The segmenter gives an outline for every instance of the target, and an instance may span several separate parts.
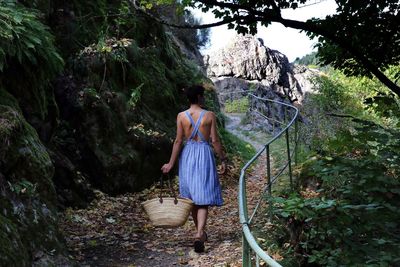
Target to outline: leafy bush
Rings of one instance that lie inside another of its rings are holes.
[[[328,69],[326,73],[313,80],[319,91],[307,98],[303,104],[302,112],[306,122],[301,128],[300,136],[308,149],[302,149],[304,163],[300,167],[299,189],[297,193],[283,192],[281,196],[274,199],[275,214],[279,222],[269,229],[269,235],[274,238],[263,243],[269,248],[279,245],[273,249],[284,256],[282,263],[286,266],[308,265],[325,266],[397,266],[400,262],[400,228],[398,224],[400,217],[399,207],[400,183],[399,179],[400,161],[400,133],[399,128],[400,100],[375,79],[369,79],[365,77],[347,77],[340,71]],[[386,71],[386,75],[395,81],[398,76],[400,66],[393,66]]]
[[[46,72],[50,75],[57,74],[63,61],[57,52],[53,44],[53,36],[49,33],[49,28],[40,22],[38,13],[31,9],[27,9],[12,1],[0,1],[0,72],[8,67],[9,61],[15,59],[21,64],[31,64],[46,68]]]
[[[0,1],[0,86],[3,85],[5,89],[14,95],[25,97],[33,107],[33,112],[38,111],[43,119],[47,111],[47,106],[50,100],[52,94],[48,89],[50,81],[53,78],[60,72],[63,66],[63,60],[58,53],[54,45],[54,41],[48,27],[43,24],[39,19],[39,15],[35,10],[26,8],[12,1]]]
[[[302,169],[300,180],[302,187],[299,193],[291,194],[285,197],[279,197],[274,200],[276,215],[287,225],[288,233],[282,233],[286,238],[290,237],[290,247],[297,253],[299,262],[306,265],[315,263],[324,266],[394,266],[400,264],[400,204],[398,200],[400,196],[400,182],[399,178],[400,162],[400,131],[381,127],[374,123],[361,120],[354,120],[356,127],[350,130],[341,132],[336,138],[328,143],[328,150],[305,163]]]
[[[393,94],[377,80],[364,77],[346,77],[342,72],[330,69],[326,75],[322,75],[313,79],[315,87],[318,88],[318,92],[310,95],[306,98],[301,111],[305,118],[306,124],[301,129],[300,135],[303,139],[304,143],[312,150],[318,151],[322,149],[326,149],[326,144],[325,140],[335,139],[336,133],[352,127],[350,121],[345,121],[336,116],[347,116],[360,118],[372,121],[390,128],[400,127],[400,101],[398,97]],[[400,68],[393,66],[386,71],[386,75],[394,80]]]

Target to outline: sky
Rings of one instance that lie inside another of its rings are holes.
[[[313,46],[316,40],[310,40],[305,33],[302,33],[298,30],[287,28],[278,23],[273,23],[267,27],[263,27],[259,26],[257,35],[256,36],[263,39],[265,45],[270,48],[279,51],[287,56],[290,62],[294,61],[297,57],[301,57],[314,51]],[[304,21],[313,17],[322,18],[327,15],[335,13],[336,8],[336,4],[334,0],[326,0],[317,4],[306,6],[295,10],[289,9],[282,10],[282,18]],[[211,28],[210,45],[208,49],[203,49],[201,54],[208,54],[229,44],[234,37],[236,33],[234,30],[229,30],[226,25],[222,25],[222,26]],[[215,22],[216,20],[211,12],[203,13],[198,10],[194,10],[193,12],[196,17],[202,18],[203,24]],[[310,0],[309,3],[320,2],[317,0]]]

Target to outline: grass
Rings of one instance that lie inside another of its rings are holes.
[[[245,162],[249,161],[254,155],[256,152],[253,146],[234,135],[230,133],[226,130],[221,128],[220,133],[221,137],[224,143],[225,148],[229,158],[232,158],[232,156],[238,156]]]

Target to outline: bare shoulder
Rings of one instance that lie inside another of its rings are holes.
[[[183,117],[185,112],[183,111],[184,112],[179,112],[177,115],[177,121],[182,121]]]
[[[212,111],[208,111],[206,112],[206,116],[207,116],[212,119],[214,119],[216,117],[214,112]]]
[[[181,118],[186,116],[185,113],[187,110],[181,112],[179,112],[177,116],[177,118]]]
[[[207,111],[206,116],[208,121],[209,120],[211,122],[216,120],[215,117],[215,113],[211,111]]]

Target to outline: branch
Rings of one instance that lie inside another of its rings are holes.
[[[379,69],[379,68],[372,63],[367,57],[362,54],[355,48],[350,44],[343,39],[330,32],[323,29],[314,24],[305,22],[290,20],[281,18],[277,20],[271,18],[271,21],[278,22],[287,27],[313,32],[329,39],[341,47],[349,52],[363,64],[365,68],[375,75],[378,80],[379,80],[396,94],[400,97],[400,88],[383,73]]]
[[[214,0],[198,0],[196,1],[207,5],[209,5],[216,6],[222,8],[234,9],[236,10],[241,9],[246,10],[249,14],[258,16],[261,18],[257,21],[263,21],[263,17],[273,18],[276,19],[280,19],[280,12],[276,12],[275,10],[271,9],[265,9],[262,11],[256,9],[252,7],[242,5],[238,4],[229,3],[221,2]]]
[[[196,2],[198,2],[202,3],[206,5],[217,6],[221,8],[225,8],[237,10],[242,9],[248,11],[253,11],[254,9],[249,6],[239,4],[224,2],[222,2],[214,0],[199,0]]]
[[[269,0],[270,3],[271,1],[271,5],[273,9],[277,14],[280,18],[281,16],[281,9],[276,5],[275,0]]]

